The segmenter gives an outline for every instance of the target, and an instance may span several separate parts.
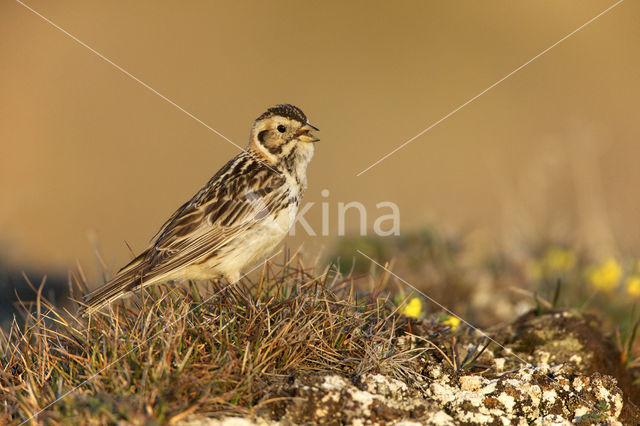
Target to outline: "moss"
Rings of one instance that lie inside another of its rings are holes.
[[[528,332],[518,336],[517,343],[513,348],[516,352],[532,355],[537,348],[545,344],[545,340],[541,337],[535,332]]]

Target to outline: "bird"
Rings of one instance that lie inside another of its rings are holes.
[[[239,281],[243,270],[268,254],[283,240],[294,223],[301,199],[307,187],[306,171],[315,151],[315,143],[320,140],[311,132],[320,130],[309,123],[301,109],[291,104],[278,104],[268,109],[256,119],[251,128],[248,146],[223,166],[192,198],[177,209],[162,226],[152,239],[147,248],[126,265],[109,281],[85,296],[81,314],[88,315],[101,310],[112,302],[134,291],[154,284],[182,282],[192,280],[216,280],[225,279],[232,283]]]

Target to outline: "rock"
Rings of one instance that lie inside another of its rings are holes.
[[[392,374],[368,373],[361,376],[347,376],[339,374],[300,373],[283,382],[273,403],[262,404],[252,419],[231,418],[218,420],[214,423],[183,423],[191,425],[241,426],[253,424],[268,425],[318,424],[341,425],[418,425],[491,424],[540,425],[633,424],[640,423],[639,411],[623,390],[625,386],[631,396],[633,389],[628,371],[620,363],[620,357],[611,343],[601,335],[592,318],[565,312],[554,312],[543,315],[527,314],[494,335],[497,341],[505,342],[504,346],[493,346],[482,353],[478,363],[486,366],[481,369],[454,369],[444,355],[451,352],[451,336],[444,336],[438,343],[439,351],[431,351],[420,363],[422,370],[415,373],[420,379],[400,379]],[[469,335],[466,342],[461,336],[455,350],[464,356],[463,351],[478,344],[475,336]]]
[[[537,368],[523,368],[492,380],[477,380],[477,376],[464,376],[455,381],[433,382],[426,395],[451,415],[456,423],[477,424],[492,424],[497,421],[509,424],[528,424],[540,418],[547,417],[555,422],[579,422],[591,418],[615,423],[622,410],[622,393],[616,385],[615,379],[595,373],[591,377],[579,376],[573,378],[558,374],[547,366],[542,365]]]
[[[365,376],[359,380],[361,387],[357,387],[348,379],[335,375],[315,377],[311,379],[296,380],[290,390],[295,396],[281,421],[299,424],[382,424],[399,422],[424,424],[434,418],[441,422],[451,418],[438,407],[423,398],[417,390],[411,391],[408,385],[396,379],[375,374]]]
[[[622,363],[620,354],[613,342],[602,335],[597,319],[591,315],[563,311],[546,313],[539,316],[533,311],[522,316],[499,332],[497,340],[505,343],[505,347],[516,355],[534,363],[543,362],[550,365],[563,365],[567,372],[590,376],[596,373],[615,377],[624,397],[624,404],[622,416],[630,424],[640,424],[640,416],[636,405],[640,398],[639,387],[632,384],[632,376]],[[504,356],[513,365],[514,357]]]

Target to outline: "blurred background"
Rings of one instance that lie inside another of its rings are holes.
[[[470,247],[516,250],[522,241],[544,238],[568,239],[598,255],[637,254],[640,247],[640,167],[640,120],[640,2],[625,1],[383,162],[357,177],[363,169],[612,5],[614,1],[568,1],[402,2],[309,2],[105,2],[29,0],[28,5],[244,148],[252,121],[273,103],[292,103],[301,107],[322,132],[310,170],[306,202],[316,202],[305,217],[316,230],[321,230],[321,202],[329,203],[329,237],[311,237],[302,232],[286,241],[290,247],[302,247],[313,259],[335,239],[338,202],[360,201],[367,207],[369,228],[378,214],[377,203],[390,200],[400,206],[402,231],[432,224],[464,233]],[[111,272],[131,258],[125,241],[138,253],[168,216],[239,150],[15,1],[0,2],[0,267],[14,283],[25,269],[37,283],[43,274],[62,277],[79,262],[92,283],[101,281],[97,251]],[[346,221],[348,231],[359,231],[356,214]]]

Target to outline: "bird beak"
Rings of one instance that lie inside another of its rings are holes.
[[[297,139],[303,142],[307,142],[312,143],[319,141],[319,139],[309,132],[313,130],[319,131],[319,129],[309,123],[305,123],[297,132],[296,135]]]

